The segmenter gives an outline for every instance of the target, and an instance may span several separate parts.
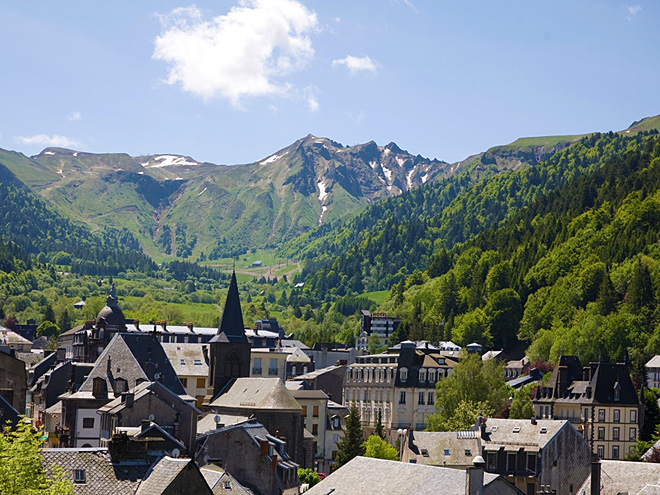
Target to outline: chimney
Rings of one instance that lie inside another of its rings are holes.
[[[557,393],[556,398],[560,398],[564,397],[567,387],[568,375],[568,366],[558,366],[558,374]]]
[[[134,322],[135,326],[137,330],[140,330],[139,325],[139,319],[135,319]]]
[[[56,361],[58,362],[62,362],[65,360],[66,356],[66,348],[62,347],[59,347],[56,352]]]
[[[260,453],[262,456],[266,456],[268,455],[268,451],[269,443],[267,440],[260,440]]]
[[[210,362],[209,361],[208,347],[207,345],[203,345],[202,348],[203,356],[206,363]]]
[[[476,456],[473,461],[473,466],[467,468],[466,477],[466,486],[465,495],[483,495],[484,482],[485,462],[482,456]]]
[[[134,394],[131,392],[126,392],[121,394],[121,400],[126,406],[127,407],[132,407],[134,402]]]
[[[107,376],[110,376],[112,372],[111,371],[111,356],[108,356],[107,362],[107,366],[106,373],[107,371]]]
[[[591,487],[590,491],[591,495],[600,495],[601,479],[601,465],[599,459],[593,459],[591,466]]]
[[[275,472],[277,468],[278,458],[277,454],[275,452],[272,457],[272,472]]]
[[[143,419],[141,422],[141,432],[145,432],[151,425],[151,421],[148,419]]]
[[[162,326],[163,331],[167,331],[167,322],[164,320],[160,322],[161,328]]]
[[[591,368],[590,366],[587,366],[583,367],[583,380],[588,382],[589,381],[591,380]]]
[[[193,322],[189,322],[187,325],[190,331],[193,332]]]

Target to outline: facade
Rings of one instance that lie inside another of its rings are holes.
[[[379,411],[382,416],[382,423],[387,429],[412,428],[419,430],[425,429],[426,417],[435,412],[435,385],[438,379],[448,375],[456,362],[438,353],[437,349],[427,343],[418,345],[413,342],[406,341],[382,354],[362,356],[358,357],[356,363],[347,367],[344,388],[344,404],[356,403],[360,410],[362,423],[367,431],[375,427]]]
[[[647,362],[645,366],[646,372],[647,386],[649,387],[660,388],[660,355],[656,355]]]
[[[0,396],[20,414],[24,414],[26,409],[27,375],[24,362],[16,357],[14,349],[3,346],[0,349]]]
[[[277,378],[237,378],[229,389],[208,406],[208,410],[220,416],[239,416],[254,417],[270,432],[274,433],[279,432],[279,436],[286,441],[288,453],[294,461],[303,467],[313,467],[307,464],[306,459],[313,458],[314,452],[308,452],[303,442],[304,421],[302,415],[302,408],[281,380]]]
[[[13,331],[7,329],[3,327],[0,327],[0,346],[7,347],[11,348],[18,352],[31,352],[32,346],[32,342],[19,334]]]
[[[282,352],[276,349],[266,349],[268,348],[256,349],[251,349],[251,358],[250,377],[267,378],[278,378],[284,382],[286,378],[286,363],[290,353]]]
[[[620,363],[593,363],[583,368],[576,356],[561,356],[547,386],[539,386],[533,401],[536,419],[563,419],[571,421],[583,435],[598,458],[615,460],[621,459],[636,446],[640,428],[643,423],[643,393],[638,396],[630,378],[627,366]]]
[[[313,457],[316,466],[323,464],[325,452],[326,431],[328,420],[328,397],[323,391],[317,390],[295,390],[290,392],[302,408],[302,416],[305,428],[313,437],[316,448]]]
[[[77,390],[71,389],[60,396],[62,403],[62,426],[59,432],[60,445],[66,447],[101,447],[100,417],[97,413],[98,409],[143,382],[159,382],[175,394],[193,402],[193,398],[187,396],[159,341],[153,335],[138,333],[117,333],[99,357],[89,375]]]
[[[386,344],[391,336],[397,329],[400,324],[401,319],[397,317],[389,317],[383,313],[376,313],[372,314],[367,310],[360,310],[361,322],[361,332],[359,336],[356,340],[356,349],[362,352],[366,352],[368,348],[368,340],[370,336],[374,334],[378,336],[381,344]]]
[[[297,376],[287,381],[287,385],[290,389],[317,390],[321,390],[327,394],[330,400],[340,404],[343,404],[343,386],[346,373],[346,365],[336,365],[323,368],[317,369],[306,374]],[[292,382],[296,383],[299,385],[289,387]]]
[[[199,437],[195,461],[203,470],[206,466],[217,465],[227,472],[243,486],[255,494],[268,495],[298,495],[300,483],[297,474],[298,466],[288,454],[286,441],[276,436],[271,435],[265,427],[255,420],[250,420],[215,430]]]

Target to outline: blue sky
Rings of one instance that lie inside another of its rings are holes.
[[[409,152],[452,162],[519,137],[618,130],[643,117],[660,114],[660,4],[655,1],[551,1],[460,2],[408,0],[352,1],[303,0],[155,1],[101,3],[84,1],[38,1],[0,3],[0,50],[3,66],[0,76],[0,147],[32,155],[51,145],[93,152],[124,152],[135,155],[172,153],[220,164],[252,163],[267,156],[310,133],[350,145],[373,140],[382,145],[394,141]]]

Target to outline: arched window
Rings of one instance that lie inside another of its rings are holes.
[[[424,382],[426,381],[427,371],[425,368],[423,368],[419,370],[419,380],[420,382]]]

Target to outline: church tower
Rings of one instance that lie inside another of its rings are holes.
[[[209,405],[225,387],[230,382],[237,377],[250,377],[251,345],[246,336],[245,332],[235,272],[233,272],[223,312],[217,334],[209,341],[209,386],[204,404]]]

